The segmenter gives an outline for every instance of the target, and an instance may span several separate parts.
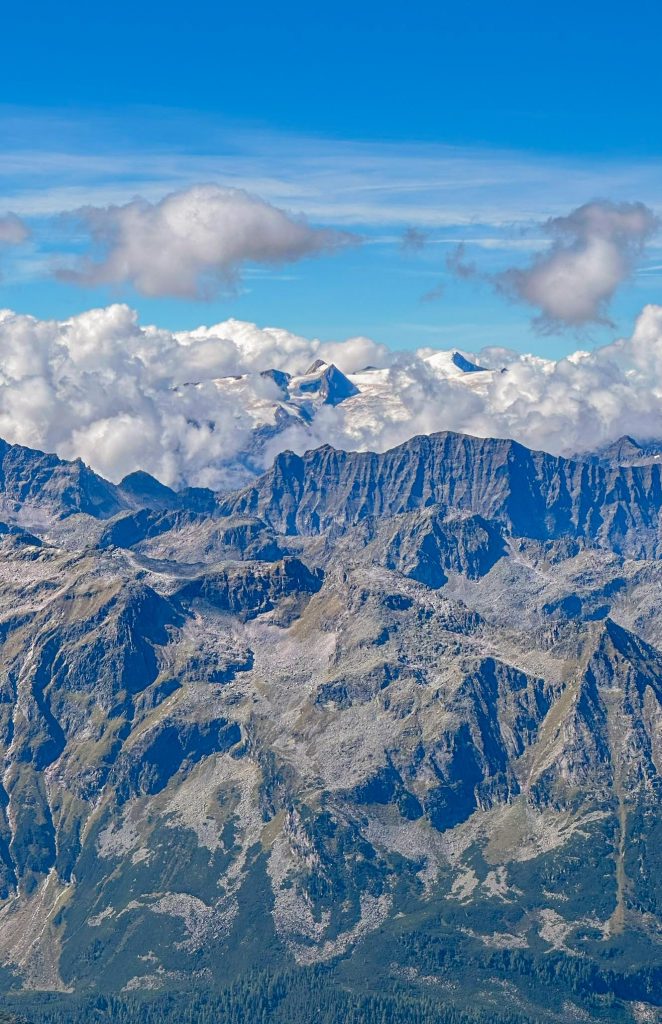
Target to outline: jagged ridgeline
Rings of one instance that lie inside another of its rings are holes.
[[[239,492],[173,491],[142,473],[111,485],[83,465],[15,446],[0,444],[0,964],[0,987],[7,1010],[42,1024],[91,1021],[437,1024],[592,1021],[657,1022],[662,1004],[662,830],[660,781],[662,764],[662,470],[657,449],[625,443],[581,459],[562,459],[507,442],[447,433],[417,438],[383,455],[320,450],[277,457],[272,469]]]

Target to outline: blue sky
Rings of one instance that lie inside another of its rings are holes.
[[[610,304],[610,324],[540,333],[530,325],[536,310],[505,297],[489,283],[493,275],[525,264],[548,243],[544,223],[594,199],[645,203],[656,213],[662,211],[659,51],[662,17],[658,4],[527,3],[250,5],[125,3],[87,5],[75,1],[61,7],[40,2],[5,11],[0,126],[0,213],[13,210],[31,227],[31,238],[1,253],[0,304],[40,316],[63,316],[110,301],[129,301],[144,319],[178,329],[234,317],[331,339],[364,333],[395,347],[505,345],[556,356],[628,333],[641,306],[662,299],[662,244],[655,230]],[[334,252],[277,266],[248,263],[233,286],[206,300],[141,295],[128,281],[85,287],[53,278],[53,270],[85,250],[90,241],[80,225],[62,214],[86,206],[123,205],[138,194],[151,202],[202,182],[246,189],[272,205],[307,216],[311,224],[352,232],[358,243]],[[460,242],[479,273],[462,278],[449,272],[446,259]],[[418,246],[402,246],[403,234],[414,227]]]

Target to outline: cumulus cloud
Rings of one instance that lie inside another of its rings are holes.
[[[254,469],[266,468],[276,453],[286,448],[302,451],[326,442],[345,449],[384,450],[416,434],[449,429],[485,436],[512,437],[529,446],[565,454],[602,445],[626,433],[642,439],[662,438],[662,306],[647,306],[640,314],[631,337],[556,361],[493,347],[476,354],[476,362],[490,370],[465,374],[451,354],[429,349],[395,354],[365,337],[326,343],[277,329],[232,320],[187,332],[174,333],[139,323],[136,313],[125,305],[113,305],[61,321],[44,321],[8,312],[0,313],[0,437],[70,458],[81,457],[98,472],[116,481],[132,470],[145,469],[172,486],[188,484],[222,489],[246,482],[246,452]],[[362,393],[336,406],[322,406],[310,424],[302,420],[278,431],[274,413],[283,396],[275,380],[259,372],[273,367],[298,375],[321,357],[351,374],[370,365],[378,369],[355,378]]]
[[[645,244],[655,229],[657,222],[651,210],[642,203],[614,203],[606,201],[596,201],[581,206],[566,216],[551,218],[544,227],[552,239],[551,248],[537,255],[527,268],[511,268],[496,279],[498,286],[514,297],[531,305],[540,312],[536,322],[540,327],[550,329],[566,326],[579,327],[592,323],[608,323],[607,311],[609,303],[617,288],[630,277]]]
[[[30,234],[28,227],[19,217],[12,213],[8,213],[0,217],[0,245],[17,245],[27,240]]]
[[[369,364],[385,365],[392,357],[387,349],[364,337],[325,343],[276,329],[233,320],[188,332],[173,333],[151,326],[140,326],[136,312],[122,304],[88,311],[65,321],[44,321],[6,311],[0,313],[0,436],[11,442],[56,452],[63,458],[81,457],[100,474],[116,481],[129,472],[143,468],[170,485],[230,486],[243,480],[234,470],[241,453],[251,446],[251,436],[256,424],[252,409],[254,403],[272,404],[281,397],[274,382],[257,372],[271,367],[294,373],[303,373],[316,358],[333,361],[348,373]],[[249,391],[218,386],[218,378],[250,373]]]
[[[530,447],[567,455],[599,447],[627,433],[642,440],[662,439],[662,306],[649,305],[640,314],[632,336],[589,352],[579,351],[564,359],[552,360],[498,348],[485,348],[475,356],[477,363],[494,369],[483,373],[449,373],[450,354],[431,353],[427,348],[416,354],[401,354],[376,382],[374,396],[363,399],[359,410],[357,400],[324,410],[307,432],[296,428],[275,440],[268,455],[285,446],[301,451],[324,442],[346,449],[385,450],[417,434],[451,429],[475,435],[513,438]]]
[[[210,327],[200,327],[189,332],[180,332],[174,335],[177,345],[170,370],[171,376],[179,381],[199,379],[196,375],[198,367],[203,380],[236,373],[257,372],[267,369],[278,369],[294,374],[304,372],[314,360],[320,359],[335,363],[344,373],[354,373],[369,365],[384,367],[392,361],[393,353],[385,346],[363,336],[357,336],[341,341],[323,342],[317,339],[309,339],[280,328],[268,327],[262,328],[249,322],[230,319]],[[147,333],[155,328],[145,328]]]
[[[235,284],[243,266],[248,263],[278,265],[336,249],[355,240],[354,236],[336,230],[313,227],[301,216],[294,216],[242,190],[201,184],[187,190],[173,193],[155,203],[139,198],[125,204],[105,207],[88,206],[76,211],[75,216],[91,235],[99,255],[85,256],[76,266],[56,271],[58,278],[88,285],[129,283],[145,296],[210,297],[220,289]]]
[[[466,243],[461,243],[452,249],[446,257],[446,268],[451,275],[464,280],[475,279],[490,284],[509,298],[526,303],[538,311],[533,324],[544,332],[569,328],[581,328],[593,323],[610,325],[608,314],[609,304],[617,289],[632,276],[646,243],[659,225],[653,211],[642,203],[617,203],[601,200],[582,205],[567,215],[550,218],[539,227],[552,243],[534,256],[527,267],[513,266],[499,273],[486,272],[466,257]]]

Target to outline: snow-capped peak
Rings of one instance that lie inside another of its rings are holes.
[[[486,368],[474,362],[458,350],[450,350],[446,351],[435,351],[424,357],[424,361],[436,372],[448,376],[458,376],[469,373],[489,372]]]

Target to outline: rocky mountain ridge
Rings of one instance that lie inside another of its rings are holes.
[[[385,518],[435,504],[466,510],[502,523],[512,535],[543,540],[575,539],[632,555],[657,557],[659,550],[659,515],[662,502],[662,468],[656,463],[634,467],[577,461],[530,450],[514,441],[478,438],[447,432],[417,437],[384,454],[344,452],[326,446],[301,456],[286,451],[277,457],[271,470],[235,497],[220,501],[222,514],[254,514],[282,533],[315,533],[352,524],[369,515]]]
[[[506,984],[511,1010],[523,1020],[653,1021],[660,1008],[662,700],[662,569],[658,546],[662,492],[659,467],[561,459],[508,442],[447,433],[417,438],[383,455],[319,449],[301,456],[284,453],[258,482],[233,495],[170,491],[144,474],[112,486],[81,465],[6,445],[1,450],[0,490],[5,528],[0,534],[0,948],[3,990],[21,1007],[26,992],[52,992],[60,1000],[106,992],[144,993],[231,981],[249,967],[328,968],[343,986],[429,994],[458,1011],[501,1007]],[[552,962],[558,972],[554,998],[546,997],[544,979]]]

